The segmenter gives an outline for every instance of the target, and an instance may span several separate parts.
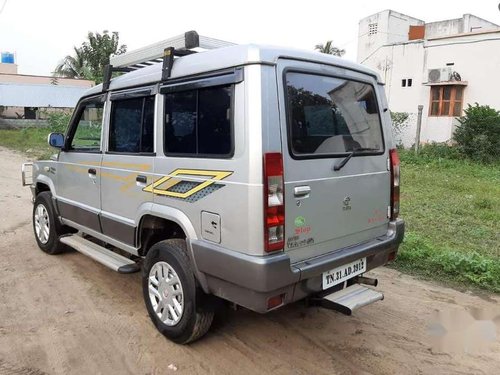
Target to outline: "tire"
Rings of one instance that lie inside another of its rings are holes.
[[[187,251],[185,239],[169,239],[157,243],[152,246],[147,255],[143,266],[142,283],[144,299],[150,318],[160,333],[172,341],[179,344],[187,344],[201,338],[209,329],[212,323],[214,315],[214,307],[210,297],[203,292],[196,282]]]
[[[32,220],[33,218],[33,227],[35,238],[40,249],[46,253],[51,255],[55,255],[65,251],[67,247],[59,242],[59,237],[64,234],[69,233],[60,222],[56,214],[53,206],[52,197],[50,192],[45,191],[38,194],[34,202]]]

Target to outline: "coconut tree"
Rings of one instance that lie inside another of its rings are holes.
[[[56,67],[53,73],[53,75],[57,77],[78,78],[90,78],[90,72],[86,62],[83,51],[79,48],[73,47],[75,53],[73,56],[69,55],[64,58]]]
[[[315,50],[319,51],[319,52],[332,55],[341,57],[345,54],[345,50],[339,48],[332,45],[332,40],[328,40],[325,44],[318,44],[315,46]]]

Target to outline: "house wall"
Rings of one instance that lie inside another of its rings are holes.
[[[429,116],[430,87],[427,83],[428,69],[446,68],[448,64],[453,64],[450,69],[459,73],[463,81],[467,81],[464,91],[463,108],[470,104],[478,103],[482,105],[489,105],[500,110],[500,97],[497,93],[497,89],[500,85],[500,54],[491,51],[500,51],[500,30],[461,34],[428,39],[426,24],[426,40],[420,40],[394,43],[390,45],[384,44],[372,48],[372,52],[363,58],[358,57],[358,61],[378,71],[386,84],[386,91],[390,110],[394,112],[407,112],[409,116],[404,132],[396,136],[396,141],[410,147],[415,141],[418,104],[423,106],[421,136],[421,142],[445,142],[450,140],[458,122],[454,117],[437,117]],[[497,26],[489,22],[470,15],[465,15],[461,20],[463,28],[479,25],[485,29]],[[450,30],[457,26],[453,19],[442,23]],[[412,78],[412,87],[402,87],[402,79]],[[361,54],[365,53],[365,46],[360,46]],[[440,33],[446,33],[444,28]]]
[[[498,28],[497,25],[488,21],[470,14],[466,14],[461,18],[441,21],[428,23],[425,24],[425,38],[430,39],[455,35],[465,33],[484,31]]]
[[[54,80],[54,77],[48,76],[18,75],[19,74],[8,74],[0,73],[0,83],[9,83],[32,84],[53,84]],[[94,82],[89,80],[79,79],[61,78],[59,77],[56,79],[57,85],[66,86],[74,86],[81,87],[90,88],[94,86]],[[2,65],[8,65],[7,63]]]
[[[362,19],[359,23],[358,40],[358,50],[357,59],[360,63],[382,46],[389,44],[403,42],[408,40],[409,25],[425,25],[424,21],[412,17],[390,10],[386,10]],[[370,36],[370,24],[377,24],[377,33]]]
[[[17,74],[17,64],[9,63],[0,63],[0,73],[13,74]]]

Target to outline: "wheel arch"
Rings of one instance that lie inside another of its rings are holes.
[[[197,235],[193,225],[185,213],[175,208],[153,204],[149,212],[143,214],[138,220],[137,239],[137,243],[140,244],[139,254],[144,257],[152,245],[156,242],[170,238],[185,238],[188,255],[191,262],[195,277],[205,293],[209,292],[205,275],[198,270],[191,245],[191,241],[197,239]],[[177,230],[182,231],[182,237],[179,237]],[[146,233],[150,230],[152,225],[153,233]],[[161,231],[161,235],[156,236],[157,231]],[[161,229],[166,229],[165,233]],[[152,236],[147,239],[146,236]],[[175,236],[171,235],[175,232]]]
[[[51,194],[54,199],[56,197],[55,186],[52,180],[48,176],[42,175],[38,175],[35,181],[35,193],[37,196],[40,192],[45,191],[50,191]]]

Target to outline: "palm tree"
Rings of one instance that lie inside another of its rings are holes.
[[[78,78],[88,78],[89,73],[89,69],[86,62],[83,51],[79,48],[74,47],[74,56],[69,55],[64,58],[56,67],[53,73],[53,75],[57,77]]]
[[[319,51],[319,52],[336,56],[341,57],[347,52],[343,49],[338,48],[332,45],[332,40],[328,40],[324,45],[322,44],[318,44],[315,46],[315,50]]]

